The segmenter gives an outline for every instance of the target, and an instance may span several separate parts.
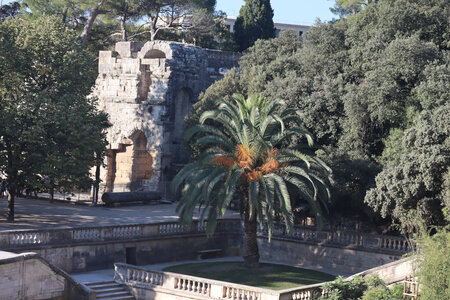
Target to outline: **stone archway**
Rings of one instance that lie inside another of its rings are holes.
[[[108,192],[123,192],[145,190],[145,188],[149,183],[152,176],[152,157],[147,149],[147,139],[142,131],[137,130],[129,137],[123,140],[123,143],[119,144],[119,149],[110,151],[110,156],[108,157],[107,176],[106,183]]]

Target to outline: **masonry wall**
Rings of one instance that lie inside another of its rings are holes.
[[[84,299],[89,300],[90,294],[86,291],[68,275],[56,269],[34,253],[26,253],[19,255],[11,255],[5,259],[2,251],[3,258],[0,258],[0,299],[17,300],[64,299]]]
[[[350,248],[327,246],[315,244],[295,242],[281,239],[272,238],[270,244],[266,238],[258,238],[258,242],[261,259],[285,264],[322,269],[326,272],[329,271],[334,274],[349,275],[399,260],[401,255],[391,254],[373,251],[364,251]]]
[[[99,108],[108,113],[112,127],[108,130],[107,137],[109,144],[109,156],[106,162],[107,168],[101,171],[101,176],[104,184],[100,192],[159,191],[168,198],[168,185],[176,171],[189,158],[183,146],[184,118],[192,108],[192,104],[196,102],[200,93],[205,90],[215,81],[221,79],[228,70],[237,66],[240,55],[236,53],[204,49],[186,44],[162,41],[145,42],[120,42],[116,44],[115,51],[99,51],[99,73],[93,95],[99,99]],[[151,176],[136,179],[133,172],[135,164],[125,152],[133,150],[136,141],[135,136],[144,135],[146,140],[145,153],[141,153],[142,156],[148,156],[148,160],[139,162],[140,167]]]
[[[191,236],[180,236],[142,240],[133,240],[117,242],[108,242],[90,243],[82,245],[67,245],[32,247],[20,250],[20,252],[32,250],[40,255],[54,265],[69,273],[73,273],[104,269],[113,269],[114,263],[119,262],[127,263],[126,258],[126,248],[136,248],[136,264],[141,265],[152,264],[175,261],[190,260],[195,260],[197,256],[197,251],[208,249],[223,249],[223,256],[239,256],[241,241],[240,236],[234,235],[219,234],[209,238],[203,235]]]

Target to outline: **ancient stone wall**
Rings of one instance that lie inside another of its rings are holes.
[[[100,192],[147,191],[161,191],[166,197],[168,184],[177,170],[189,157],[183,146],[182,134],[184,130],[184,117],[189,113],[193,103],[197,101],[198,95],[215,81],[222,78],[226,71],[236,66],[240,56],[236,53],[208,50],[180,43],[160,41],[145,42],[120,42],[116,44],[115,51],[101,51],[99,57],[99,73],[94,94],[99,100],[100,108],[109,114],[112,127],[108,130],[109,152],[106,169],[100,173],[104,184]]]

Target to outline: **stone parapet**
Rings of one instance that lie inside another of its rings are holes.
[[[95,292],[79,283],[66,273],[50,263],[35,253],[28,253],[16,254],[0,251],[0,279],[1,299],[57,299],[80,300],[91,300],[96,298]]]

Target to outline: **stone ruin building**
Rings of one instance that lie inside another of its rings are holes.
[[[184,118],[197,100],[200,93],[205,90],[215,81],[222,78],[224,73],[237,65],[240,55],[236,53],[205,49],[181,43],[162,41],[144,42],[120,42],[115,45],[115,51],[100,51],[99,60],[99,72],[94,93],[99,100],[99,107],[109,114],[112,127],[108,130],[107,137],[109,144],[106,168],[101,171],[102,186],[100,192],[159,191],[164,196],[168,195],[168,185],[176,172],[190,157],[183,146]]]

